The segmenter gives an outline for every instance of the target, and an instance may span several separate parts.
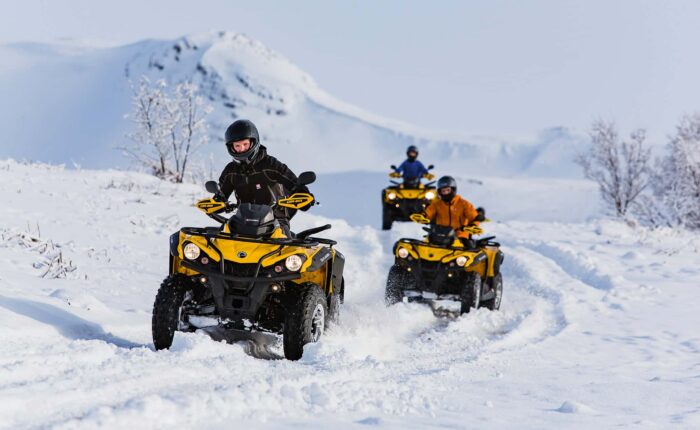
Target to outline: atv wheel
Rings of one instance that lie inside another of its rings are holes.
[[[497,310],[500,308],[501,301],[502,297],[503,283],[502,276],[499,272],[491,280],[492,284],[492,288],[495,295],[492,299],[486,300],[482,303],[482,306],[487,308],[492,311]]]
[[[168,349],[172,344],[175,331],[178,330],[180,322],[180,312],[187,290],[187,279],[180,275],[171,275],[164,279],[159,289],[154,302],[152,318],[152,334],[155,350]]]
[[[400,267],[395,265],[391,267],[388,277],[385,292],[385,302],[388,307],[402,301],[403,296],[402,291],[402,287],[405,283],[405,275]]]
[[[393,220],[391,213],[387,204],[383,204],[382,207],[382,229],[385,230],[390,230],[392,226]]]
[[[316,284],[306,284],[299,287],[299,291],[295,292],[285,319],[285,324],[283,334],[283,346],[285,358],[289,360],[297,360],[302,357],[304,344],[317,342],[325,330],[326,315],[328,310],[323,292]]]
[[[482,280],[480,275],[474,272],[468,272],[467,276],[461,292],[461,314],[468,313],[472,308],[477,309],[479,306],[481,295]]]

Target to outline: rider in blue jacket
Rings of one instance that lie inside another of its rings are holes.
[[[429,172],[421,162],[417,160],[418,152],[417,148],[412,145],[407,148],[407,159],[395,170],[399,173],[401,173],[405,183],[414,183],[419,181],[422,176]]]

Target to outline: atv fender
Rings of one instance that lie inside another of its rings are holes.
[[[178,231],[170,236],[169,243],[170,255],[173,256],[178,256],[178,252],[179,238],[180,232]]]
[[[174,270],[174,257],[177,257],[178,255],[179,236],[180,232],[173,233],[170,237],[169,242],[169,273],[172,273]]]
[[[323,247],[317,252],[313,255],[311,263],[305,271],[312,272],[316,271],[322,268],[325,263],[332,257],[331,251],[327,248]]]
[[[341,291],[345,259],[344,255],[340,251],[335,250],[335,255],[332,262],[331,275],[331,291],[335,291],[337,286],[339,295],[340,294],[344,293]]]

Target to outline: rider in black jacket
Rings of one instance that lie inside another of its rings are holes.
[[[308,192],[308,187],[297,185],[297,177],[287,166],[268,154],[266,148],[261,145],[258,130],[252,122],[247,120],[237,120],[228,127],[225,134],[226,147],[233,160],[224,169],[219,180],[219,186],[226,201],[234,193],[238,203],[271,204],[278,199],[294,192]],[[297,211],[282,207],[275,207],[274,212],[284,231],[289,232],[289,220]]]

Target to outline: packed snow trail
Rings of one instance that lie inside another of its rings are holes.
[[[686,428],[700,425],[696,399],[700,397],[700,336],[696,335],[700,237],[669,232],[650,232],[603,220],[565,224],[531,221],[492,222],[488,227],[504,245],[504,302],[499,313],[483,309],[457,318],[436,318],[427,306],[415,304],[383,305],[384,281],[392,260],[390,247],[398,237],[420,235],[420,226],[398,223],[390,233],[333,219],[328,236],[340,241],[338,247],[347,257],[346,298],[339,326],[332,327],[317,344],[308,345],[300,362],[253,357],[247,344],[216,343],[203,334],[177,334],[171,350],[154,352],[151,341],[150,324],[152,300],[167,268],[167,236],[183,225],[205,225],[209,221],[190,205],[205,192],[199,186],[167,184],[143,175],[110,171],[66,171],[56,167],[0,162],[1,197],[6,205],[0,217],[0,397],[0,428],[202,428],[250,427],[255,428],[340,427],[439,428],[588,428],[617,426],[666,427],[674,423]],[[300,214],[293,228],[302,229],[330,221],[310,214]],[[525,194],[528,181],[518,180]]]

